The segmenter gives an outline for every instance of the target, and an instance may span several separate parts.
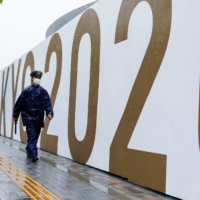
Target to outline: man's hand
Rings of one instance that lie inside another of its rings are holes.
[[[47,114],[49,115],[47,116],[50,121],[52,119],[52,115],[51,114]]]
[[[13,121],[16,122],[18,121],[18,118],[14,118],[13,116]]]

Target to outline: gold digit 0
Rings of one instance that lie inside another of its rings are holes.
[[[133,85],[128,101],[114,137],[110,149],[110,172],[127,178],[130,181],[161,192],[165,193],[166,183],[166,163],[167,157],[164,155],[131,149],[127,148],[129,142],[143,108],[150,91],[158,72],[164,57],[168,43],[171,25],[172,8],[172,4],[171,0],[145,0],[151,7],[153,15],[153,28],[151,38],[142,63],[134,84]],[[130,18],[134,9],[142,0],[123,0],[121,6],[116,29],[115,44],[126,40],[128,31]]]
[[[93,9],[88,9],[81,17],[78,23],[75,34],[73,43],[72,54],[71,70],[70,83],[69,111],[68,126],[68,136],[70,151],[74,160],[82,163],[86,163],[90,156],[93,148],[95,138],[96,130],[97,107],[98,97],[99,73],[100,44],[100,26],[98,17],[96,13]],[[76,97],[77,76],[78,64],[78,54],[80,42],[82,37],[86,33],[90,34],[91,44],[91,58],[90,77],[89,92],[88,113],[87,128],[85,137],[82,141],[78,141],[76,137],[75,128],[75,119]]]

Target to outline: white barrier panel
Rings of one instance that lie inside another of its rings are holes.
[[[19,141],[26,142],[26,133],[20,122],[16,135],[14,134],[12,118],[12,109],[14,104],[24,87],[30,85],[30,72],[35,69],[43,71],[42,86],[47,89],[51,97],[55,112],[55,116],[49,124],[45,118],[45,125],[38,143],[38,147],[77,161],[118,175],[126,178],[130,181],[161,192],[183,199],[193,200],[200,199],[200,163],[199,140],[199,82],[200,54],[200,0],[109,0],[99,0],[96,4],[66,25],[51,37],[44,41],[0,72],[0,93],[1,97],[0,106],[0,130],[2,135]]]

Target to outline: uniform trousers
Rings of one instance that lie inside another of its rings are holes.
[[[41,130],[41,125],[37,123],[39,122],[36,120],[30,120],[28,124],[26,126],[27,138],[28,136],[26,151],[27,149],[27,155],[30,159],[31,158],[37,157],[38,154],[37,149],[37,143]]]

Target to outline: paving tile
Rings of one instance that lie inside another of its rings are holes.
[[[11,199],[7,196],[2,196],[0,199],[1,200],[9,200]]]
[[[0,197],[3,196],[7,196],[6,192],[2,191],[1,193],[0,191]]]
[[[23,192],[16,192],[16,193],[19,197],[23,197],[27,195]]]
[[[18,197],[16,192],[22,192],[22,190],[7,176],[1,169],[0,171],[0,181],[1,179],[0,184],[0,200],[5,200],[9,199],[9,200],[13,199],[18,200],[16,199],[20,200],[19,195]],[[22,198],[30,199],[24,192]]]

